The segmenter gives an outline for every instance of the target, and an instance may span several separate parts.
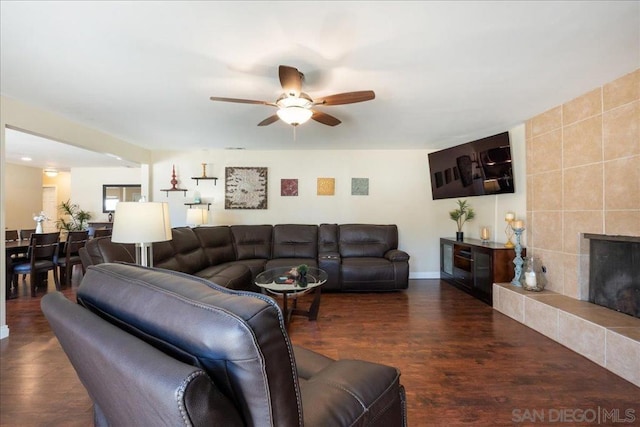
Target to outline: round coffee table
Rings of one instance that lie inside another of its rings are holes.
[[[316,321],[318,314],[320,305],[321,293],[321,286],[327,281],[328,275],[324,270],[316,268],[309,267],[306,276],[306,282],[296,275],[293,270],[298,266],[290,266],[288,267],[280,267],[266,270],[256,276],[255,284],[263,290],[263,293],[269,293],[278,296],[282,296],[283,301],[282,308],[286,326],[288,327],[292,315],[300,315],[308,317],[309,320]],[[297,309],[297,297],[314,291],[314,298],[308,310]],[[293,300],[291,309],[288,303],[289,298]]]

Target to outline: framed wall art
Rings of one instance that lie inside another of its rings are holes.
[[[298,179],[281,179],[281,196],[298,196]]]
[[[351,185],[351,195],[369,195],[369,178],[352,178]]]
[[[264,167],[225,167],[225,209],[267,209],[268,168]]]
[[[317,195],[335,195],[335,178],[317,178]]]

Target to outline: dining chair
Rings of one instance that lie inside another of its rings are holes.
[[[18,287],[19,274],[31,274],[31,296],[35,298],[37,288],[43,284],[46,278],[48,271],[52,270],[53,273],[56,290],[60,290],[60,285],[55,257],[57,258],[60,232],[49,233],[31,234],[28,254],[28,258],[23,262],[18,262],[13,265],[13,283],[16,290]]]
[[[17,241],[19,237],[18,235],[18,231],[16,230],[5,230],[5,241]]]
[[[19,239],[22,240],[29,240],[31,235],[35,233],[37,231],[34,229],[21,229],[19,232]]]
[[[113,231],[112,229],[108,229],[105,228],[101,229],[96,229],[94,232],[93,237],[96,238],[100,237],[111,236]]]
[[[29,240],[31,235],[35,233],[37,229],[20,229],[19,232],[19,240]],[[23,274],[23,280],[27,279],[26,278],[26,274]]]
[[[61,253],[57,260],[59,271],[60,282],[66,286],[70,286],[72,277],[73,267],[82,263],[79,253],[80,248],[84,247],[89,237],[89,231],[69,231]]]

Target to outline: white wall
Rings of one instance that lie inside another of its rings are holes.
[[[107,221],[108,214],[102,212],[102,193],[104,184],[141,184],[142,178],[141,168],[122,168],[72,168],[71,173],[71,186],[72,202],[79,205],[82,209],[91,213],[92,217],[91,221]]]
[[[6,184],[4,188],[4,196],[9,208],[4,211],[4,226],[10,229],[31,229],[35,228],[35,223],[33,219],[34,214],[39,213],[42,209],[42,194],[43,176],[42,169],[31,167],[12,164],[6,164],[4,169],[7,177]]]
[[[149,150],[134,145],[99,131],[69,120],[61,116],[1,95],[0,97],[0,228],[4,230],[5,224],[7,172],[5,162],[5,131],[7,127],[32,133],[76,146],[100,152],[110,153],[131,161],[143,164],[148,164],[151,156]],[[0,339],[9,336],[9,328],[6,322],[6,313],[5,290],[7,285],[5,277],[6,267],[5,257],[3,255],[0,259]],[[142,166],[143,180],[148,180],[148,168]],[[5,249],[4,239],[0,239],[0,252],[4,253]],[[143,191],[148,183],[143,182]]]
[[[210,224],[263,224],[296,223],[314,224],[327,223],[364,223],[397,224],[399,229],[399,246],[410,254],[410,272],[412,278],[439,277],[439,237],[454,236],[456,230],[455,223],[449,219],[448,212],[456,207],[456,199],[432,200],[428,162],[428,150],[320,151],[281,151],[207,150],[195,152],[154,152],[153,157],[151,199],[169,202],[172,226],[186,225],[186,202],[193,202],[194,191],[198,190],[204,202],[212,202]],[[516,194],[474,197],[467,198],[478,217],[464,226],[465,236],[479,238],[481,226],[488,225],[492,232],[492,240],[505,242],[503,213],[511,209],[524,219],[526,205],[524,125],[510,130],[515,170]],[[268,167],[268,210],[224,210],[224,173],[227,166]],[[299,197],[280,197],[280,181],[284,178],[297,178],[299,182]],[[335,196],[317,196],[317,177],[333,177],[336,182]],[[351,180],[355,178],[369,178],[369,196],[351,196]],[[180,192],[164,193],[160,189],[171,188],[171,171],[175,164],[178,183],[177,187],[188,189],[186,197]],[[198,185],[190,178],[203,175],[201,163],[207,163],[207,175],[219,177],[217,185],[210,181],[200,181]]]

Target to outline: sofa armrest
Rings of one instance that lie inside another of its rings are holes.
[[[409,254],[404,251],[396,249],[392,249],[394,250],[390,250],[385,253],[385,258],[392,262],[404,262],[409,260],[410,258]]]

